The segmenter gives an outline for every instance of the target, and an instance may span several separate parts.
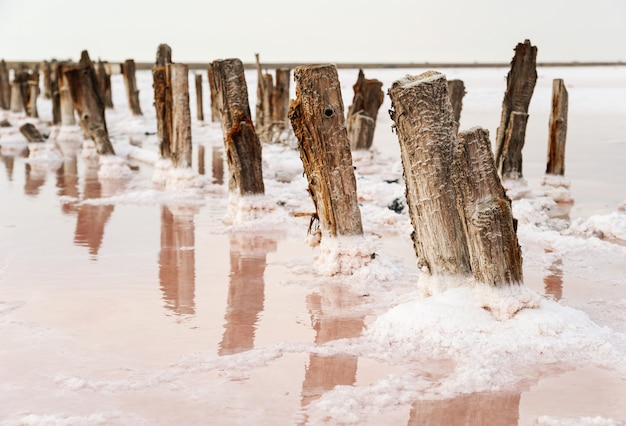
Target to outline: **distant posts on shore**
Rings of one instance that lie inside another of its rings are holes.
[[[154,95],[154,104],[156,112],[157,128],[157,135],[160,158],[165,159],[170,159],[170,138],[172,118],[171,103],[171,89],[168,82],[167,76],[166,65],[172,62],[172,52],[170,47],[166,44],[160,44],[157,49],[156,60],[155,65],[152,70]]]
[[[262,170],[262,147],[251,118],[247,87],[243,64],[240,59],[232,58],[233,59],[216,60],[211,63],[211,71],[212,83],[216,92],[216,103],[219,110],[229,172],[229,182],[228,186],[230,194],[247,195],[265,194]]]
[[[123,63],[122,67],[122,71],[124,78],[126,88],[129,107],[133,115],[143,115],[141,109],[139,99],[139,91],[137,87],[135,71],[136,69],[134,61],[135,60],[129,59]]]
[[[171,63],[167,65],[167,79],[171,89],[171,105],[172,117],[170,143],[170,156],[175,167],[182,168],[190,168],[192,164],[192,150],[191,117],[189,99],[188,72],[188,66],[184,64]]]
[[[501,121],[496,133],[496,165],[500,174],[503,178],[514,179],[522,178],[522,149],[524,145],[529,105],[537,79],[536,65],[537,47],[531,45],[530,40],[525,40],[524,43],[519,43],[515,49],[515,54],[511,63],[511,69],[507,76],[507,88],[503,99]]]
[[[447,276],[472,277],[475,281],[494,286],[522,283],[522,257],[515,232],[510,203],[500,183],[494,163],[486,129],[476,128],[461,133],[457,139],[454,115],[448,92],[448,85],[444,75],[430,71],[417,76],[409,76],[395,82],[389,90],[392,106],[391,114],[397,132],[406,182],[406,196],[414,229],[412,236],[420,270],[432,276]]]
[[[308,182],[308,189],[315,207],[315,213],[322,239],[327,236],[331,237],[363,235],[362,220],[357,198],[356,185],[349,140],[345,126],[344,111],[337,71],[334,65],[311,65],[297,67],[294,71],[294,78],[296,82],[296,98],[290,103],[289,118],[299,143],[300,154]]]
[[[552,87],[552,102],[551,113],[549,121],[548,155],[547,159],[546,174],[563,176],[565,169],[565,149],[567,129],[568,105],[568,92],[565,86],[563,79],[554,79]]]
[[[383,83],[375,79],[366,79],[362,70],[360,68],[356,83],[353,85],[354,95],[352,103],[348,109],[346,122],[347,131],[350,144],[352,150],[367,150],[372,146],[378,111],[384,100],[384,93],[381,88]]]
[[[76,65],[69,66],[64,72],[75,108],[78,113],[81,126],[84,132],[94,141],[98,154],[103,155],[115,155],[114,150],[109,138],[105,117],[105,110],[104,105],[98,91],[98,84],[94,68],[87,51],[82,51],[80,62]]]
[[[279,68],[275,70],[275,81],[271,74],[267,73],[263,73],[259,58],[259,54],[255,54],[258,78],[257,87],[257,98],[255,124],[259,137],[262,142],[274,142],[279,134],[288,127],[288,119],[290,76],[291,70],[287,68]]]

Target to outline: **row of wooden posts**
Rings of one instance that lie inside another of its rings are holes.
[[[464,86],[462,81],[447,81],[443,74],[432,71],[397,80],[388,91],[392,104],[390,113],[400,145],[410,217],[414,228],[413,241],[421,270],[432,275],[462,275],[494,286],[522,283],[522,259],[510,202],[501,183],[501,178],[522,178],[522,155],[529,104],[536,81],[536,48],[527,40],[517,45],[508,76],[500,124],[496,136],[496,156],[492,154],[488,131],[478,127],[458,133]],[[366,79],[361,70],[354,86],[355,95],[346,119],[336,66],[330,65],[299,66],[295,69],[296,97],[289,103],[289,70],[277,69],[275,82],[270,74],[263,74],[257,55],[258,76],[256,118],[252,122],[243,65],[239,59],[215,60],[208,69],[212,119],[221,121],[229,173],[229,192],[241,195],[264,194],[261,152],[263,142],[271,141],[273,132],[285,130],[287,116],[299,144],[300,155],[308,181],[308,190],[315,208],[315,216],[322,238],[363,235],[351,150],[371,148],[378,110],[384,99],[381,81]],[[172,62],[172,50],[165,44],[158,46],[156,63],[152,71],[159,149],[162,158],[170,158],[176,167],[191,167],[191,132],[187,65]],[[68,90],[86,135],[94,140],[100,155],[114,154],[106,129],[103,100],[111,82],[97,78],[107,74],[96,70],[84,51],[78,64],[57,66],[57,90],[61,99]],[[550,131],[548,173],[562,175],[567,114],[567,93],[561,80],[555,80]],[[134,76],[134,62],[126,61],[123,66],[130,106],[133,114],[141,114]],[[203,118],[201,90],[197,90],[198,118]],[[201,85],[201,77],[196,75],[196,88]]]

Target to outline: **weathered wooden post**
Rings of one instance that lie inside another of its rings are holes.
[[[11,87],[8,68],[6,63],[3,58],[0,62],[0,109],[7,110],[11,109]]]
[[[27,139],[29,143],[41,143],[45,142],[43,137],[37,128],[31,123],[24,123],[19,129],[22,134]]]
[[[564,157],[565,159],[565,150],[567,127],[568,103],[568,93],[564,83],[563,79],[553,79],[552,106],[549,124],[548,158],[547,161],[546,174],[557,175],[563,176],[565,168]]]
[[[216,98],[220,116],[229,171],[229,192],[241,195],[264,194],[264,187],[262,171],[262,148],[253,123],[251,117],[243,64],[240,59],[226,59],[212,62],[211,67],[214,87],[216,91]]]
[[[98,154],[103,155],[114,155],[115,153],[112,145],[109,139],[105,118],[104,105],[99,95],[95,73],[93,66],[87,51],[83,51],[81,55],[81,59],[78,65],[69,66],[64,72],[72,98],[75,107],[80,119],[81,126],[88,136],[94,141]]]
[[[174,166],[182,168],[189,168],[192,164],[192,154],[191,121],[189,102],[188,71],[188,66],[184,64],[170,63],[166,67],[169,86],[171,87],[171,105],[172,117],[170,141],[170,157]]]
[[[26,105],[26,111],[28,117],[37,118],[39,117],[37,107],[37,100],[39,93],[39,72],[35,70],[30,75],[27,83],[28,91],[28,97]]]
[[[168,82],[166,71],[166,65],[172,62],[171,57],[172,52],[170,47],[166,44],[160,44],[157,49],[156,62],[152,70],[154,95],[154,104],[156,112],[157,124],[157,134],[160,156],[163,159],[170,158],[170,138],[172,118],[171,103],[171,89]]]
[[[378,111],[384,100],[384,92],[381,90],[382,86],[382,82],[375,79],[366,79],[362,70],[360,69],[356,83],[353,85],[354,95],[352,105],[349,107],[346,120],[348,136],[350,141],[351,149],[356,150],[367,150],[372,146],[376,122]]]
[[[202,81],[202,74],[195,74],[196,101],[197,119],[200,121],[204,121],[203,104]]]
[[[17,113],[25,112],[27,109],[27,105],[29,92],[28,85],[29,76],[28,72],[15,70],[13,82],[11,83],[10,102],[10,112]]]
[[[462,100],[466,93],[464,84],[463,80],[448,80],[448,89],[451,103],[453,110],[455,125],[455,131],[458,133],[460,123],[460,119],[462,108]]]
[[[298,66],[294,71],[294,78],[296,82],[296,98],[290,104],[289,117],[300,146],[300,155],[308,181],[308,189],[315,207],[315,216],[319,220],[320,238],[359,235],[363,234],[361,215],[358,204],[355,178],[349,141],[345,127],[344,108],[337,71],[334,65]]]
[[[57,64],[57,72],[56,72],[58,80],[61,122],[62,126],[72,126],[76,124],[74,103],[70,90],[69,83],[65,71],[69,65],[61,63]]]
[[[108,64],[100,60],[98,60],[96,68],[96,74],[98,81],[98,87],[100,95],[106,108],[114,108],[112,98],[111,79],[109,70],[108,69]]]
[[[408,76],[393,83],[389,91],[392,104],[391,117],[394,122],[401,150],[401,156],[406,182],[406,197],[414,230],[412,237],[420,269],[431,275],[470,275],[471,271],[469,256],[463,230],[463,224],[456,208],[457,201],[455,188],[452,178],[452,162],[456,140],[453,113],[447,89],[447,82],[442,74],[430,71],[417,76]]]
[[[406,195],[414,231],[412,236],[420,270],[432,276],[457,276],[493,286],[522,283],[522,259],[511,211],[510,201],[500,183],[492,156],[487,130],[473,128],[456,136],[454,114],[448,92],[448,85],[443,74],[431,71],[417,76],[408,76],[394,83],[389,91],[392,102],[391,115],[397,130],[406,182]]]
[[[272,93],[271,103],[272,107],[272,121],[275,123],[282,123],[285,127],[288,122],[289,99],[290,85],[290,78],[291,70],[288,68],[277,68],[275,71],[275,82],[274,89]]]
[[[51,99],[52,95],[51,80],[52,68],[50,62],[44,60],[41,64],[41,68],[43,76],[43,95],[45,99]]]
[[[476,281],[494,286],[509,284],[521,284],[523,280],[522,257],[511,209],[511,202],[500,182],[492,154],[488,131],[478,127],[459,133],[455,151],[454,176],[457,193],[457,204],[461,216],[464,220],[466,237],[472,272]]]
[[[50,80],[50,95],[52,107],[52,124],[57,125],[61,124],[61,118],[60,99],[59,86],[58,63],[54,61],[51,65]]]
[[[496,133],[496,164],[500,174],[503,178],[516,179],[522,178],[522,149],[524,144],[529,105],[537,79],[536,64],[537,47],[531,45],[530,40],[525,40],[524,43],[519,43],[515,49],[515,54],[511,63],[511,69],[507,76],[507,88],[503,99],[501,121]]]
[[[127,92],[129,107],[133,115],[142,115],[139,99],[139,91],[137,87],[136,81],[135,72],[136,67],[133,59],[127,59],[123,64],[122,69],[124,77],[125,84]]]
[[[213,79],[213,72],[210,64],[207,69],[207,78],[209,86],[209,90],[211,110],[211,122],[220,122],[218,103],[217,98],[217,93],[214,86]]]
[[[206,171],[205,166],[205,146],[203,145],[198,145],[198,174],[203,175],[205,175]]]
[[[276,83],[270,73],[263,73],[259,59],[259,55],[255,53],[258,77],[257,92],[257,97],[255,125],[260,138],[263,142],[271,142],[275,140],[277,135],[287,128],[289,100],[289,85],[290,69],[284,68],[280,68],[276,69]]]

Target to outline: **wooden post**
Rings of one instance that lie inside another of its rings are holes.
[[[382,85],[381,81],[374,79],[365,79],[363,71],[360,68],[357,80],[353,87],[354,92],[354,96],[352,104],[348,109],[347,120],[347,128],[348,136],[350,141],[351,149],[356,150],[356,149],[367,150],[372,146],[376,122],[378,111],[384,99],[384,94],[381,89]]]
[[[105,118],[104,105],[99,95],[95,73],[93,66],[89,58],[87,51],[83,51],[81,55],[81,62],[77,65],[68,67],[64,72],[75,107],[80,119],[81,126],[88,136],[94,140],[97,152],[101,155],[114,155],[115,153],[109,138]]]
[[[10,111],[13,113],[20,113],[24,111],[24,107],[22,98],[21,83],[15,80],[11,83],[10,100]]]
[[[287,116],[289,104],[289,85],[290,69],[284,68],[276,69],[276,83],[270,73],[263,73],[259,59],[259,55],[255,53],[258,79],[257,90],[257,97],[255,125],[260,138],[263,142],[271,142],[275,140],[276,135],[281,133],[287,126],[288,118]]]
[[[107,64],[100,60],[98,60],[96,68],[96,76],[97,74],[99,92],[105,106],[105,108],[113,108],[111,84],[111,80],[110,75]]]
[[[51,63],[50,82],[50,95],[52,106],[52,124],[57,125],[61,124],[61,115],[60,96],[59,85],[58,62]]]
[[[27,83],[28,91],[28,96],[26,106],[27,117],[38,118],[37,100],[39,93],[39,72],[35,70],[30,75]]]
[[[215,89],[213,81],[213,72],[210,64],[207,70],[207,78],[209,85],[209,89],[211,109],[211,122],[219,122],[220,120],[216,89]]]
[[[528,39],[523,43],[519,43],[515,49],[515,54],[511,63],[511,69],[507,76],[507,87],[502,106],[501,121],[496,133],[496,164],[502,178],[518,179],[522,177],[522,150],[524,143],[529,104],[533,93],[537,78],[536,63],[537,47],[531,45]]]
[[[51,99],[52,96],[51,79],[52,68],[50,63],[46,60],[41,62],[41,67],[43,75],[43,95],[45,99]]]
[[[68,64],[59,63],[57,66],[57,74],[59,90],[60,113],[62,126],[72,126],[76,124],[74,103],[70,90],[69,83],[64,71],[68,68]]]
[[[133,59],[128,59],[123,63],[122,68],[127,94],[128,99],[129,107],[133,115],[142,115],[139,99],[139,91],[137,87],[136,81],[135,72],[136,67]]]
[[[20,126],[19,130],[30,143],[43,143],[44,139],[38,129],[31,123],[27,123]]]
[[[283,123],[283,127],[287,126],[288,120],[289,101],[290,83],[290,78],[291,70],[287,68],[278,68],[275,72],[275,84],[271,99],[272,121],[275,123]]]
[[[206,171],[205,166],[205,146],[203,145],[198,145],[198,174],[203,175],[205,175]]]
[[[172,118],[171,103],[171,90],[166,73],[166,65],[171,63],[171,48],[166,44],[160,44],[157,49],[156,61],[155,66],[152,71],[154,95],[154,104],[156,112],[157,124],[157,134],[160,156],[163,159],[170,158],[170,139]]]
[[[202,74],[195,74],[196,101],[197,119],[200,121],[204,121],[203,104],[202,81]]]
[[[264,194],[264,187],[262,169],[262,148],[253,123],[251,117],[243,64],[239,58],[213,61],[211,67],[213,80],[224,139],[229,172],[229,192],[243,195]]]
[[[563,79],[553,79],[552,106],[549,124],[549,133],[548,154],[546,174],[558,175],[563,176],[565,168],[564,160],[567,128],[568,104],[568,93],[564,83]]]
[[[472,271],[475,281],[495,286],[506,284],[521,284],[523,280],[522,255],[518,241],[511,209],[511,202],[501,184],[492,154],[488,131],[479,127],[459,133],[455,153],[455,164],[454,171],[457,193],[457,205],[461,216],[464,220],[466,237]]]
[[[300,154],[308,181],[308,190],[313,201],[322,236],[336,237],[340,236],[359,235],[363,233],[361,216],[359,208],[350,145],[345,127],[344,110],[337,70],[334,65],[298,66],[294,71],[294,78],[296,82],[296,99],[290,103],[289,118],[300,146]]]
[[[392,106],[390,113],[397,131],[406,183],[406,197],[409,208],[409,213],[414,229],[412,237],[420,269],[432,275],[471,275],[470,259],[463,231],[463,223],[456,208],[456,192],[452,177],[452,162],[456,140],[452,107],[449,99],[447,82],[442,74],[431,71],[417,76],[409,76],[395,82],[389,90]]]
[[[9,73],[6,62],[2,59],[0,62],[0,109],[9,110],[11,106],[11,86],[10,82]]]
[[[454,117],[455,125],[455,132],[459,133],[458,132],[459,127],[460,123],[460,119],[462,108],[462,102],[463,98],[466,93],[464,84],[463,80],[448,80],[448,89]]]
[[[511,211],[511,204],[500,182],[491,151],[488,132],[480,127],[456,135],[454,115],[445,78],[442,74],[431,71],[414,77],[410,76],[393,83],[389,92],[392,102],[391,114],[397,130],[406,181],[406,196],[414,229],[413,239],[420,269],[433,275],[473,276],[474,281],[494,286],[522,283],[522,259]]]
[[[192,146],[191,123],[189,101],[188,72],[188,66],[184,64],[177,64],[171,63],[166,66],[169,86],[171,87],[171,97],[172,101],[171,106],[172,115],[171,134],[171,149],[170,156],[175,167],[191,167],[192,163]]]

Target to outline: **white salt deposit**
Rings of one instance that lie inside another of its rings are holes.
[[[105,155],[103,156],[99,156],[99,161],[98,178],[101,180],[132,180],[133,174],[126,160],[120,157],[113,155]]]

